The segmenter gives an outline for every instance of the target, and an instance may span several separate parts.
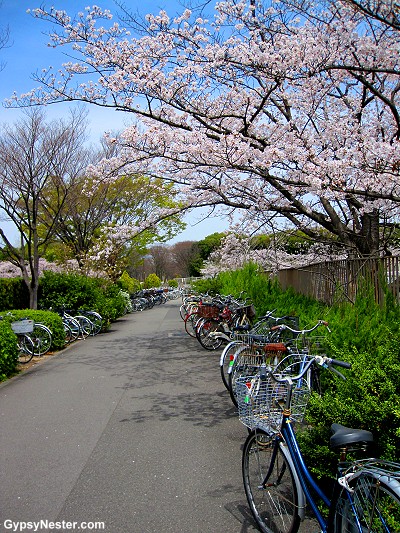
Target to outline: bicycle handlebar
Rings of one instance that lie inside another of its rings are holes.
[[[271,376],[276,382],[282,383],[286,382],[290,384],[303,378],[311,366],[315,363],[325,368],[327,368],[333,371],[345,379],[343,375],[332,366],[337,366],[348,369],[351,369],[351,364],[347,362],[320,355],[317,355],[310,357],[308,361],[304,363],[302,370],[296,375],[279,377],[279,363],[274,370],[268,370],[265,364],[262,365],[260,371],[260,377],[265,379],[267,376]]]
[[[323,320],[319,320],[314,326],[308,329],[297,330],[293,328],[292,328],[286,324],[278,324],[274,326],[271,327],[271,331],[282,330],[287,329],[293,333],[298,334],[303,334],[311,332],[318,328],[319,326],[323,325],[327,328],[329,332],[331,331],[328,326],[328,322]]]

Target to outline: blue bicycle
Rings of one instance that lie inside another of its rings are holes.
[[[333,423],[330,446],[339,451],[340,456],[334,490],[331,497],[327,496],[312,477],[303,459],[292,423],[302,419],[310,392],[307,382],[307,374],[313,365],[317,364],[340,373],[335,367],[351,368],[348,363],[323,356],[308,356],[292,354],[273,370],[262,369],[257,376],[243,377],[238,384],[239,414],[240,420],[251,430],[243,448],[242,467],[244,487],[250,508],[260,530],[265,533],[295,533],[305,517],[306,505],[310,508],[319,524],[321,533],[400,533],[400,464],[375,459],[350,462],[346,459],[347,452],[365,448],[374,441],[372,432],[349,428]]]

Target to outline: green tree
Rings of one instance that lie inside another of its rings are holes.
[[[189,264],[189,272],[190,276],[200,276],[201,272],[204,262],[214,250],[220,247],[221,241],[226,235],[225,233],[220,233],[216,232],[193,244],[193,254]]]
[[[104,180],[99,182],[94,178],[81,177],[70,184],[64,182],[59,184],[60,189],[66,188],[68,192],[67,199],[63,203],[60,216],[54,233],[55,237],[51,252],[60,258],[67,256],[76,259],[82,271],[96,270],[106,272],[111,279],[116,280],[126,268],[131,249],[135,248],[143,255],[147,246],[154,242],[162,242],[170,239],[184,227],[179,215],[168,214],[168,210],[176,211],[178,203],[175,199],[176,193],[172,184],[144,176],[130,174],[111,181]],[[55,187],[47,189],[47,200],[49,204],[56,205],[61,195]],[[52,225],[52,220],[43,213],[42,222],[43,229]]]
[[[161,281],[159,277],[155,274],[154,273],[148,275],[144,282],[144,288],[153,288],[160,287],[161,285]]]

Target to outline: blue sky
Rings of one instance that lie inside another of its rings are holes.
[[[0,74],[0,99],[2,103],[15,92],[20,94],[31,90],[35,85],[31,77],[34,72],[50,66],[58,67],[63,62],[63,57],[60,51],[47,47],[48,38],[44,33],[49,31],[51,26],[27,14],[27,10],[42,6],[49,7],[53,5],[58,9],[63,9],[72,15],[83,10],[86,6],[95,4],[108,9],[113,13],[118,13],[118,8],[113,0],[54,0],[50,2],[43,0],[0,0],[0,28],[8,26],[10,33],[10,42],[7,48],[0,50],[0,62],[4,67]],[[91,138],[95,144],[105,131],[116,131],[122,129],[129,121],[129,117],[119,112],[89,106],[89,127]],[[219,218],[214,218],[201,222],[202,214],[196,213],[187,220],[189,225],[187,230],[172,241],[199,240],[216,231],[224,231],[227,227],[227,223]],[[149,0],[126,0],[125,3],[133,13],[138,11],[143,15],[150,12],[155,13],[164,8],[171,16],[183,10],[179,2],[175,0],[160,0],[156,2]],[[17,109],[6,109],[1,104],[0,109],[0,125],[5,123],[12,124],[21,116],[21,111]],[[46,114],[49,119],[61,117],[67,113],[69,104],[63,103],[47,107]]]

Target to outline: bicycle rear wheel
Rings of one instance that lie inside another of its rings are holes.
[[[360,531],[374,533],[398,533],[400,529],[400,484],[389,472],[369,471],[361,471],[360,475],[350,480],[349,485],[353,492],[350,496],[344,489],[336,507],[335,524],[334,531],[339,533],[355,533]]]
[[[220,326],[220,322],[214,319],[210,318],[205,318],[196,330],[196,337],[200,343],[202,347],[208,350],[216,350],[221,347],[224,341],[222,337],[215,336],[218,332]]]
[[[298,493],[291,466],[275,438],[260,430],[255,430],[250,433],[244,445],[242,459],[242,467],[243,481],[247,499],[252,513],[260,530],[264,533],[294,533],[298,531],[300,520],[298,513]]]
[[[228,388],[232,402],[237,407],[236,381],[241,377],[254,375],[258,373],[263,360],[261,353],[258,353],[255,349],[245,345],[239,345],[234,353],[233,357],[228,370]]]

